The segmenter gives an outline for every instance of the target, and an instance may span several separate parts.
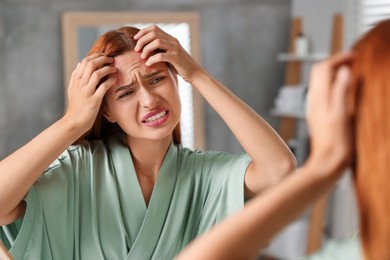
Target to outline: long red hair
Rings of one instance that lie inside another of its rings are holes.
[[[94,53],[101,53],[107,56],[111,57],[115,57],[129,51],[133,51],[136,45],[136,40],[134,40],[134,36],[139,32],[139,29],[134,27],[129,26],[125,26],[120,28],[108,31],[104,34],[98,38],[92,46],[87,55]],[[91,129],[84,134],[78,141],[83,140],[92,140],[105,139],[111,135],[119,132],[123,132],[121,128],[115,123],[111,123],[104,117],[102,113],[102,109],[101,108]],[[181,137],[180,122],[175,128],[172,134],[174,143],[181,144]],[[104,81],[105,77],[101,80]],[[103,106],[105,101],[104,100],[102,106]]]
[[[353,66],[353,74],[356,81],[356,117],[355,138],[356,150],[355,181],[359,206],[361,226],[361,236],[365,259],[373,260],[384,259],[390,259],[390,172],[390,122],[389,118],[390,106],[390,20],[385,20],[366,33],[352,48],[356,56]]]

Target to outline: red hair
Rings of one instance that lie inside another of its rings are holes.
[[[92,46],[87,55],[87,56],[93,53],[101,53],[107,56],[111,57],[115,57],[129,51],[133,51],[136,45],[136,40],[134,40],[134,36],[139,32],[138,28],[127,26],[125,26],[114,30],[111,30],[100,36]],[[110,122],[104,117],[100,107],[100,110],[94,123],[91,129],[84,134],[78,141],[83,140],[91,140],[104,139],[115,133],[122,132],[123,134],[123,130],[115,123]],[[174,143],[181,144],[181,139],[180,122],[175,128],[172,134]],[[101,80],[104,81],[105,77]]]
[[[361,236],[365,259],[373,260],[382,259],[390,259],[390,190],[389,186],[390,182],[390,122],[388,113],[390,112],[390,19],[378,24],[361,38],[355,45],[353,49],[356,56],[352,69],[357,88],[355,100],[356,104],[355,140],[356,148],[356,172],[355,181],[359,206],[361,226]]]

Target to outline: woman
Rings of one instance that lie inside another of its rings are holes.
[[[359,208],[360,228],[359,233],[360,241],[354,242],[362,248],[362,258],[369,260],[382,259],[390,259],[390,225],[388,218],[390,211],[390,195],[388,185],[390,178],[387,165],[390,160],[390,122],[388,114],[390,110],[390,83],[389,79],[390,57],[390,18],[378,23],[353,45],[354,60],[352,68],[353,88],[352,103],[356,114],[354,127],[355,165],[355,184]],[[315,256],[320,259],[329,252],[324,251]],[[340,245],[340,251],[345,249]]]
[[[281,139],[266,122],[243,102],[201,68],[180,45],[177,40],[156,26],[152,26],[141,30],[130,27],[125,27],[108,32],[98,39],[85,59],[80,62],[72,74],[68,91],[68,107],[64,116],[30,142],[0,162],[0,225],[17,222],[6,227],[3,239],[11,246],[9,242],[16,238],[9,252],[17,259],[171,259],[194,238],[228,215],[243,206],[244,197],[249,198],[274,185],[296,166],[294,157]],[[246,152],[241,154],[193,151],[180,146],[179,120],[180,116],[180,103],[177,87],[177,74],[197,89],[227,124]]]
[[[353,48],[353,54],[338,54],[316,65],[312,71],[309,92],[309,105],[308,122],[311,134],[311,151],[308,159],[303,165],[281,183],[266,194],[250,201],[242,211],[225,220],[191,244],[179,255],[177,259],[253,259],[261,248],[285,225],[323,193],[331,188],[341,175],[344,169],[354,156],[355,180],[360,212],[360,240],[343,241],[329,250],[324,250],[308,258],[312,260],[329,259],[365,259],[369,260],[390,259],[390,225],[388,218],[390,211],[390,195],[388,185],[390,177],[387,165],[390,159],[390,123],[388,113],[390,109],[390,83],[389,79],[390,57],[390,20],[385,20],[378,24],[361,38]]]

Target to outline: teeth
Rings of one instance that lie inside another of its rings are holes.
[[[155,115],[154,114],[151,118],[150,116],[148,119],[144,120],[149,123],[154,121],[164,116],[165,116],[166,112],[167,111],[163,111],[159,113]]]

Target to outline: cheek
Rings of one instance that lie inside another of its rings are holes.
[[[111,97],[109,93],[107,93],[103,101],[105,103],[102,106],[103,109],[105,110],[102,110],[112,114],[112,111],[114,111],[113,107],[114,101],[113,103],[113,98]]]
[[[118,118],[118,113],[117,111],[119,110],[116,100],[115,102],[115,98],[110,94],[112,93],[107,93],[104,102],[105,102],[104,107],[103,107],[107,114],[109,114],[113,119],[117,120]]]
[[[178,91],[175,90],[172,94],[171,92],[170,98],[172,105],[173,103],[179,114],[181,113],[181,101]]]
[[[125,123],[129,121],[137,120],[139,116],[139,108],[138,103],[136,99],[129,99],[123,102],[118,102],[114,105],[115,113],[115,114],[118,119],[119,120],[124,122]]]

